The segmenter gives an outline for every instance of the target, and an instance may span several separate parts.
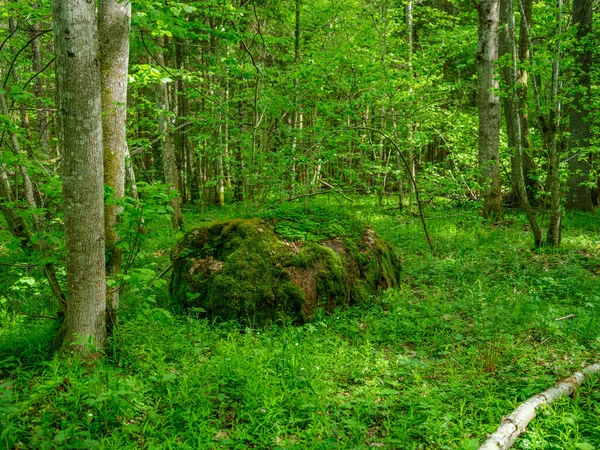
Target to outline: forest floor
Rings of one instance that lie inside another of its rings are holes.
[[[562,247],[534,249],[524,216],[507,211],[504,222],[491,224],[477,217],[477,205],[440,201],[429,203],[426,213],[437,255],[430,253],[416,215],[359,199],[347,206],[393,244],[403,261],[402,286],[372,299],[372,303],[317,317],[305,326],[273,326],[267,329],[248,329],[236,323],[213,323],[169,305],[166,282],[156,277],[168,263],[168,254],[176,239],[165,221],[145,244],[127,278],[122,318],[105,356],[97,365],[54,357],[49,346],[54,330],[53,322],[19,316],[5,304],[0,305],[0,446],[10,449],[79,448],[233,448],[344,449],[365,448],[412,449],[475,449],[519,403],[600,358],[600,217],[596,214],[565,214]],[[517,442],[516,449],[600,450],[600,378],[588,380],[572,399],[564,399],[543,410]],[[244,205],[187,212],[187,223],[251,214]],[[28,282],[16,294],[28,299],[36,282]]]

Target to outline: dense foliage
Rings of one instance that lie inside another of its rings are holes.
[[[126,448],[157,446],[235,448],[474,448],[516,404],[597,358],[600,242],[598,238],[600,87],[597,4],[578,0],[500,1],[500,43],[493,90],[502,104],[499,157],[502,216],[482,212],[482,197],[489,184],[478,150],[480,132],[477,78],[481,2],[470,0],[352,0],[336,2],[321,0],[136,0],[132,6],[129,59],[126,131],[126,196],[105,180],[104,209],[115,216],[105,222],[108,298],[122,298],[118,309],[108,302],[108,340],[104,349],[89,338],[77,343],[101,358],[96,363],[53,353],[63,342],[68,300],[63,185],[66,150],[59,145],[62,122],[58,88],[51,1],[7,1],[0,4],[0,311],[0,440],[9,448]],[[401,286],[371,299],[373,305],[347,308],[295,328],[281,324],[254,330],[238,323],[207,320],[199,309],[183,309],[168,297],[169,253],[186,231],[210,221],[257,217],[273,222],[277,233],[288,241],[316,242],[339,234],[345,218],[354,216],[376,229],[403,256]],[[597,379],[589,381],[576,400],[551,407],[518,445],[522,448],[599,448]],[[102,49],[94,62],[107,63]]]

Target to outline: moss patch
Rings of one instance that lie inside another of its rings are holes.
[[[285,322],[302,323],[311,319],[318,308],[328,311],[368,299],[379,290],[399,285],[400,263],[392,247],[381,239],[374,231],[343,213],[334,214],[322,208],[312,210],[305,207],[283,207],[253,219],[238,219],[214,223],[199,227],[185,234],[172,251],[173,273],[170,285],[171,296],[183,306],[202,308],[209,317],[227,320],[235,318],[252,325],[263,325],[280,320]]]

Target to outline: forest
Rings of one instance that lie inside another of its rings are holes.
[[[600,4],[594,0],[4,0],[0,6],[0,446],[10,449],[172,448],[219,449],[600,449]]]

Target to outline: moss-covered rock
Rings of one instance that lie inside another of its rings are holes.
[[[318,308],[328,311],[365,300],[382,289],[398,285],[401,266],[393,248],[369,228],[339,211],[334,214],[324,208],[280,208],[258,218],[229,220],[199,227],[185,234],[172,251],[173,273],[170,285],[171,296],[183,306],[202,308],[209,317],[219,317],[224,320],[236,318],[248,324],[263,325],[279,320],[295,323],[302,323],[311,319]]]

